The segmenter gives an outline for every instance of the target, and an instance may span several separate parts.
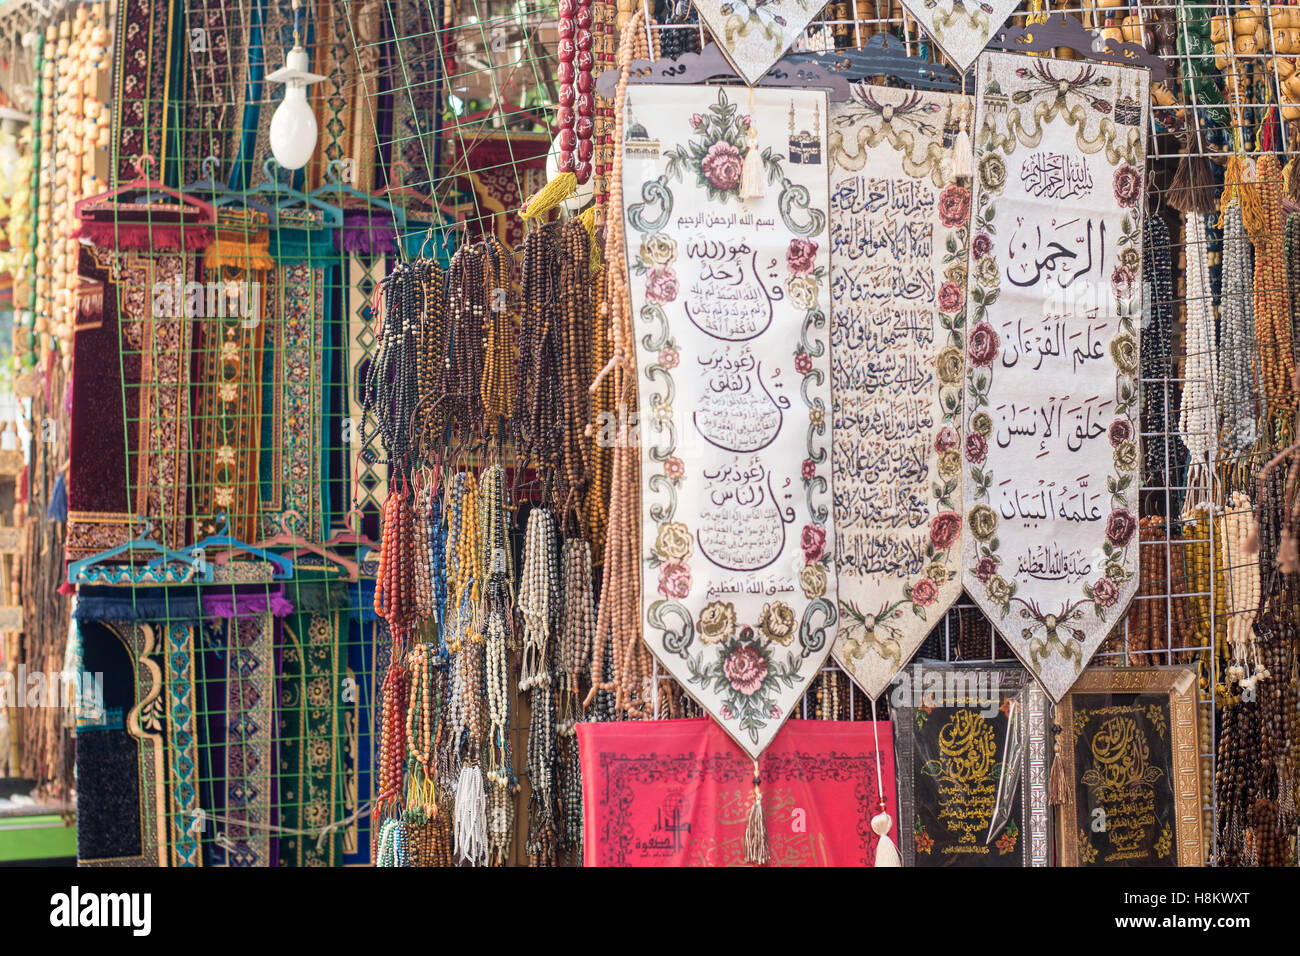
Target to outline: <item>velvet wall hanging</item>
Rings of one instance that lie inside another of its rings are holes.
[[[168,823],[170,861],[172,866],[195,867],[203,865],[201,844],[192,827],[199,805],[199,749],[194,657],[195,626],[191,623],[168,622],[158,626],[166,641],[163,659],[165,673],[167,746],[166,777],[169,802]]]
[[[247,12],[241,5],[233,5],[220,0],[185,0],[185,18],[190,47],[186,60],[190,68],[190,85],[185,134],[186,149],[182,161],[182,182],[191,183],[202,175],[200,164],[207,156],[216,156],[222,169],[227,169],[238,155],[240,126],[247,83],[248,58],[247,39],[249,27]]]
[[[753,763],[711,721],[695,719],[646,722],[580,723],[577,728],[583,789],[585,866],[743,866],[746,820],[752,798]],[[882,805],[879,783],[883,782],[884,808],[893,816],[897,810],[889,723],[793,720],[760,759],[773,866],[873,866],[878,839],[869,822]]]
[[[900,0],[908,13],[921,25],[925,32],[939,47],[948,59],[964,73],[989,41],[1019,4],[1019,0],[981,0],[977,3],[966,0]]]
[[[274,766],[272,748],[275,663],[275,618],[269,613],[230,618],[224,621],[226,661],[224,713],[225,717],[222,782],[224,789],[225,847],[213,847],[214,865],[247,867],[271,865],[271,850],[268,826],[272,824]]]
[[[729,90],[720,87],[630,87],[623,170],[631,303],[635,317],[640,425],[645,640],[659,661],[752,757],[762,753],[829,654],[836,619],[830,475],[829,249],[827,232],[826,95],[820,91]],[[758,187],[759,197],[742,199],[742,186]]]
[[[963,498],[967,514],[962,584],[1055,702],[1066,692],[1118,620],[1137,587],[1139,470],[1138,387],[1145,145],[1149,73],[1142,69],[989,52],[978,63],[975,194],[969,273]]]
[[[953,176],[952,142],[971,102],[966,96],[857,85],[852,99],[832,106],[828,135],[831,180],[832,424],[839,623],[832,656],[872,700],[876,700],[961,593],[961,415],[967,246],[969,239],[970,190]]]
[[[151,175],[160,175],[166,164],[169,56],[173,4],[168,0],[123,0],[118,5],[114,35],[114,91],[112,127],[113,137],[112,175],[114,185],[132,180],[140,175],[137,163],[142,156],[152,156]]]

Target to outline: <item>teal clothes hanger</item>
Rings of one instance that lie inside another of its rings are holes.
[[[139,536],[125,543],[71,563],[68,567],[68,580],[69,584],[130,585],[175,583],[212,582],[213,569],[202,553],[194,554],[193,549],[181,550],[167,548],[148,536],[151,526],[147,518],[141,517],[143,529]],[[158,555],[142,569],[130,563],[110,563],[115,558],[125,555],[135,556],[153,554]]]
[[[374,209],[382,210],[392,214],[395,232],[401,233],[406,227],[406,214],[404,209],[376,196],[365,193],[345,183],[342,177],[344,172],[348,167],[348,160],[330,160],[326,167],[324,183],[308,195],[313,198],[337,197],[343,200],[353,200],[353,203],[341,203],[345,209],[357,209],[364,205]]]
[[[252,187],[246,194],[274,197],[276,210],[285,210],[300,202],[304,207],[320,210],[323,214],[323,226],[327,228],[341,226],[343,221],[343,213],[341,207],[312,194],[305,193],[279,180],[277,171],[280,167],[273,158],[268,158],[263,165],[263,181]]]
[[[187,553],[203,561],[210,569],[211,565],[206,561],[206,553],[210,549],[234,552],[241,551],[272,564],[274,568],[272,576],[276,581],[293,577],[293,565],[287,558],[232,537],[227,532],[229,522],[225,512],[220,512],[216,518],[216,533],[208,536],[195,543]],[[161,558],[149,563],[150,568],[162,560]],[[209,569],[209,581],[211,573]]]

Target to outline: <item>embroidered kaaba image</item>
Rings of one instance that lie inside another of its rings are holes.
[[[625,155],[632,158],[643,158],[654,159],[658,158],[660,151],[660,141],[652,140],[644,126],[634,121],[630,124],[625,139]]]
[[[1129,126],[1138,126],[1142,121],[1142,106],[1135,97],[1128,93],[1122,93],[1117,100],[1114,111],[1114,119],[1117,124]]]
[[[820,165],[822,161],[820,146],[820,105],[814,102],[814,115],[811,133],[807,128],[796,133],[795,107],[792,100],[789,115],[789,159],[792,164],[813,165]]]

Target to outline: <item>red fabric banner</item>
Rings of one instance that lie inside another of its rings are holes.
[[[745,826],[753,798],[753,763],[711,719],[578,724],[584,807],[585,866],[743,866]],[[872,722],[789,721],[759,760],[765,816],[773,866],[873,866],[878,838],[869,825],[879,806],[875,740]],[[884,791],[889,814],[897,822],[891,727],[883,721],[877,723]],[[889,835],[897,842],[896,824]]]

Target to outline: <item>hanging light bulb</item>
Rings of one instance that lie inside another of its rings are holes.
[[[298,21],[301,13],[301,0],[294,0],[294,46],[286,56],[285,66],[267,76],[267,81],[286,83],[284,97],[272,116],[269,132],[271,151],[282,168],[293,170],[300,169],[308,162],[316,146],[318,129],[313,110],[307,100],[307,89],[310,85],[325,80],[324,76],[310,72],[307,52],[301,44]]]

